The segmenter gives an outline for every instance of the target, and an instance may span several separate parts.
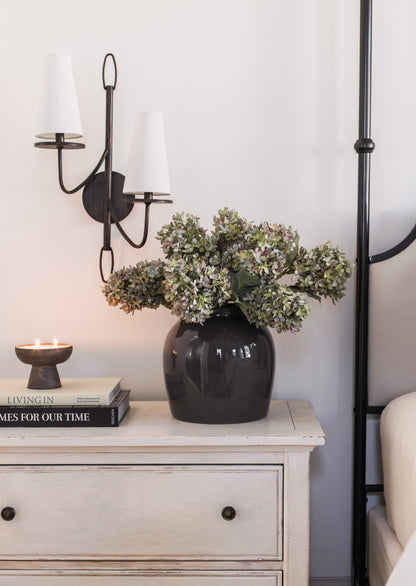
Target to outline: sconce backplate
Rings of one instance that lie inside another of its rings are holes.
[[[91,182],[90,181],[84,189],[82,198],[84,207],[88,214],[95,220],[101,223],[105,222],[105,209],[104,205],[105,189],[105,173],[102,172],[95,175]],[[124,184],[124,175],[113,171],[112,176],[111,200],[113,208],[118,220],[120,221],[127,217],[133,208],[134,204],[128,202],[128,196],[123,195],[122,191]],[[112,218],[110,223],[114,223]]]

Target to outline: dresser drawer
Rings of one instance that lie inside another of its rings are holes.
[[[180,576],[167,576],[159,577],[155,576],[137,577],[127,577],[117,576],[107,577],[97,576],[93,577],[85,576],[42,576],[38,577],[30,576],[14,576],[4,577],[0,576],[0,586],[113,586],[235,586],[282,586],[282,577],[280,572],[275,576],[261,576],[249,575],[251,576],[231,575],[230,576],[228,571],[227,575],[218,575],[209,577],[196,575]]]
[[[165,467],[121,466],[115,467],[58,466],[54,467],[0,467],[0,509],[11,506],[15,512],[14,519],[7,521],[0,519],[0,559],[33,558],[123,558],[168,557],[210,559],[282,559],[282,466],[236,467]],[[231,521],[222,517],[226,506],[230,517],[235,509],[235,516]]]

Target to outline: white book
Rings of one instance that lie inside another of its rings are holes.
[[[0,379],[0,405],[16,406],[37,406],[60,405],[109,405],[120,390],[121,378],[72,378],[68,379],[61,379],[62,387],[57,389],[43,390],[35,390],[27,388],[27,379]]]

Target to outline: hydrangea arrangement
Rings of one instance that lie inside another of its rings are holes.
[[[175,214],[170,223],[162,227],[157,236],[166,260],[141,261],[136,266],[125,268],[112,274],[102,289],[109,305],[118,306],[127,313],[146,308],[166,307],[186,322],[202,323],[219,308],[230,303],[238,304],[251,324],[275,328],[278,332],[288,331],[297,332],[311,310],[307,297],[319,300],[329,298],[335,303],[343,297],[347,280],[351,275],[352,268],[343,251],[326,243],[309,251],[299,245],[299,235],[290,227],[266,222],[256,225],[241,217],[236,211],[224,207],[213,219],[213,229],[210,233],[200,225],[198,216],[183,213]]]

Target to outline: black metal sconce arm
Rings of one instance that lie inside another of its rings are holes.
[[[142,240],[138,243],[135,243],[128,235],[122,227],[116,215],[111,200],[110,203],[110,209],[112,221],[114,222],[123,238],[134,248],[138,249],[143,247],[147,239],[148,234],[150,205],[152,201],[148,201],[142,200],[145,204],[145,209],[144,224]],[[146,195],[150,195],[152,200],[153,194],[144,194]]]
[[[58,170],[59,184],[62,191],[67,194],[73,194],[79,191],[82,187],[86,186],[89,182],[93,180],[99,169],[103,163],[107,154],[107,150],[105,149],[102,155],[97,164],[92,171],[85,180],[82,181],[79,185],[72,189],[67,189],[64,184],[63,175],[62,151],[64,147],[59,145],[60,142],[63,141],[63,134],[58,135],[57,133],[56,138],[58,154]]]
[[[136,243],[130,238],[122,227],[114,211],[112,203],[110,200],[110,208],[112,219],[120,233],[129,244],[134,248],[138,249],[143,247],[146,242],[148,234],[150,206],[152,203],[159,204],[172,203],[172,200],[168,199],[159,199],[155,200],[152,192],[144,192],[144,199],[134,198],[129,196],[125,196],[130,203],[144,203],[145,207],[144,226],[142,240],[138,243]]]

